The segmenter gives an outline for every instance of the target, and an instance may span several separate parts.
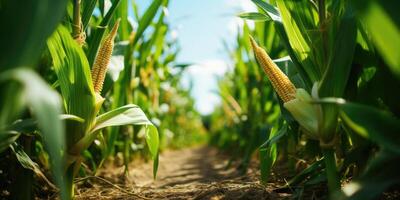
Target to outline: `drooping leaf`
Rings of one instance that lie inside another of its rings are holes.
[[[63,152],[65,152],[65,139],[64,124],[59,119],[62,104],[59,95],[50,88],[40,77],[30,70],[24,69],[16,69],[0,75],[0,82],[4,83],[5,82],[15,81],[22,85],[22,93],[21,98],[24,99],[24,104],[31,108],[35,119],[37,119],[39,128],[41,131],[44,144],[47,151],[50,157],[51,163],[51,169],[55,180],[61,191],[61,198],[67,200],[68,196],[65,190],[65,180],[63,179],[64,161]]]
[[[130,105],[123,106],[114,110],[108,112],[101,115],[96,118],[96,123],[92,129],[90,135],[94,135],[94,133],[104,128],[113,126],[134,125],[143,125],[145,129],[146,138],[146,142],[153,160],[154,160],[153,174],[155,178],[156,176],[158,165],[158,159],[159,139],[159,135],[157,129],[148,119],[142,110],[138,106],[130,104]]]
[[[31,159],[25,152],[22,148],[21,146],[16,143],[14,143],[11,145],[10,146],[16,157],[19,163],[26,169],[32,170],[34,173],[42,179],[46,181],[46,183],[54,189],[56,189],[56,188],[47,178],[40,169],[39,165],[33,161]]]
[[[20,134],[31,133],[38,129],[38,121],[32,118],[27,118],[29,119],[20,119],[16,121],[11,125],[8,128],[7,126],[7,131],[12,132],[16,132]],[[62,114],[59,116],[59,120],[63,120],[74,121],[82,123],[85,121],[81,118],[73,115],[64,114]]]
[[[270,18],[275,21],[281,21],[281,17],[279,13],[277,8],[266,2],[262,0],[252,0],[254,4],[255,3],[258,6],[269,15]]]
[[[0,132],[0,153],[9,148],[12,143],[13,143],[19,138],[20,134],[20,133],[13,131],[2,131],[4,132]]]
[[[112,126],[133,125],[147,125],[151,126],[153,125],[148,119],[142,110],[136,105],[130,104],[131,105],[126,105],[108,112],[101,115],[96,118],[96,123],[91,130],[91,134],[103,128]]]
[[[341,111],[341,117],[345,123],[357,133],[363,137],[368,139],[376,143],[383,148],[388,149],[394,152],[400,153],[400,138],[398,135],[400,131],[400,120],[396,118],[388,112],[371,107],[359,104],[351,103],[347,103],[340,105]]]

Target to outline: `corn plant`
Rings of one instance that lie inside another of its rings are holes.
[[[265,30],[272,30],[275,28],[269,24],[256,24],[256,30],[252,31],[246,23],[243,30],[237,37],[237,45],[233,50],[228,49],[231,57],[234,62],[234,70],[219,81],[219,93],[223,99],[221,108],[211,116],[209,120],[211,124],[210,131],[214,133],[211,139],[212,143],[217,145],[233,154],[235,158],[242,158],[240,169],[244,170],[250,161],[253,153],[268,137],[270,131],[281,119],[278,102],[273,97],[272,89],[265,88],[269,83],[264,79],[256,64],[251,61],[254,59],[251,49],[250,41],[247,36],[250,32],[258,35],[261,39]],[[271,35],[267,38],[263,39],[273,51],[274,55],[278,56],[283,53],[283,49],[279,42],[278,36],[271,31]],[[285,62],[281,62],[282,66],[285,67]]]
[[[362,123],[364,127],[371,127],[366,122],[368,117],[353,116],[356,109],[359,113],[380,111],[373,111],[369,108],[349,103],[341,97],[354,98],[349,96],[350,88],[354,87],[354,80],[358,75],[354,71],[360,61],[356,59],[362,47],[367,51],[373,52],[373,46],[363,23],[373,23],[369,15],[374,13],[365,14],[367,9],[358,5],[361,3],[353,3],[338,1],[283,1],[279,0],[268,3],[260,0],[252,0],[260,9],[260,13],[245,13],[240,16],[252,20],[272,22],[296,70],[300,76],[304,85],[290,83],[295,80],[294,76],[287,77],[274,63],[268,55],[252,38],[251,42],[256,59],[267,75],[278,95],[283,100],[282,112],[288,110],[291,116],[285,120],[289,121],[294,118],[307,138],[319,141],[319,145],[324,157],[326,175],[328,182],[329,191],[333,194],[340,189],[340,182],[339,169],[343,170],[341,159],[347,159],[335,154],[335,150],[342,150],[346,143],[344,137],[351,141],[356,140],[353,135],[349,133],[349,127],[356,132],[361,131],[356,129],[351,121],[356,120],[358,124]],[[368,6],[372,9],[379,9],[390,4],[382,4],[371,1]],[[392,60],[387,62],[393,64],[389,69],[393,70],[394,58],[391,53],[383,54],[383,58]],[[372,31],[372,36],[377,37],[376,42],[382,42],[379,36]],[[369,66],[373,63],[363,62],[362,66]],[[266,142],[271,142],[280,138],[274,137]],[[394,27],[389,25],[384,27],[389,30]],[[290,183],[296,183],[297,176]],[[363,17],[360,22],[356,15]],[[381,48],[382,43],[377,43],[377,47]],[[363,10],[356,12],[355,7]],[[386,100],[385,104],[390,103],[391,100]],[[284,125],[282,133],[287,129]],[[349,117],[350,112],[354,120]],[[394,81],[397,86],[399,81]],[[393,123],[390,127],[396,127]],[[268,151],[272,151],[272,145]],[[350,135],[343,136],[346,133]],[[361,192],[357,194],[362,196]]]
[[[255,29],[251,34],[256,39],[251,39],[247,26],[245,26],[240,37],[251,42],[255,58],[247,64],[247,68],[252,69],[252,63],[257,63],[265,73],[271,84],[265,83],[262,90],[267,91],[273,88],[280,98],[279,102],[283,123],[263,122],[274,127],[265,143],[259,147],[261,174],[262,181],[267,182],[271,168],[278,158],[294,157],[299,160],[310,159],[311,164],[303,171],[292,174],[292,178],[285,187],[303,185],[295,193],[302,194],[303,189],[327,180],[331,198],[339,198],[372,199],[398,182],[388,177],[398,177],[395,171],[377,175],[378,167],[394,161],[399,157],[392,153],[398,151],[393,146],[398,141],[393,138],[392,131],[397,130],[395,123],[398,118],[398,107],[394,103],[399,95],[387,95],[382,93],[384,85],[398,87],[399,83],[396,72],[397,67],[395,51],[388,51],[388,48],[394,48],[393,43],[383,50],[383,41],[391,37],[385,37],[373,27],[377,24],[378,15],[384,18],[385,24],[380,23],[381,28],[388,31],[395,38],[393,30],[398,29],[397,16],[389,8],[398,4],[390,2],[367,1],[365,5],[357,1],[273,1],[251,0],[259,7],[259,12],[243,13],[238,16],[255,22]],[[245,58],[235,60],[234,76],[228,75],[226,82],[247,76],[247,74],[237,70]],[[228,144],[233,142],[221,133],[226,127],[215,127],[211,131],[216,133],[214,137]],[[341,188],[341,182],[349,177],[355,177],[357,181]],[[222,107],[227,116],[235,109],[226,107],[223,103]],[[289,171],[295,172],[293,160],[288,159]],[[277,34],[280,42],[265,41]],[[271,25],[274,29],[262,29],[258,27]],[[243,125],[252,126],[255,122],[242,122]],[[276,50],[280,50],[284,47],[283,54],[276,55]],[[279,65],[282,60],[286,60],[286,68]],[[241,85],[236,84],[229,89],[233,91]],[[220,110],[213,115],[215,122],[217,117]],[[391,131],[382,131],[388,126]],[[380,178],[367,177],[374,175]],[[268,101],[262,103],[270,105]],[[376,134],[380,134],[379,140]],[[389,144],[390,139],[393,143]]]
[[[5,40],[4,53],[0,63],[5,67],[0,77],[2,92],[0,148],[4,155],[0,160],[12,161],[17,160],[17,178],[11,177],[11,198],[22,199],[30,199],[33,195],[34,179],[32,172],[48,184],[53,191],[59,191],[62,199],[74,198],[74,177],[95,172],[110,157],[123,152],[124,163],[126,167],[135,153],[154,160],[153,172],[156,177],[160,142],[167,146],[182,147],[205,137],[199,114],[193,107],[194,101],[189,91],[179,85],[185,67],[176,66],[175,59],[179,51],[177,41],[169,38],[169,25],[165,14],[168,4],[166,0],[154,0],[143,14],[139,13],[136,3],[125,0],[111,0],[111,7],[106,10],[104,1],[91,0],[87,1],[70,0],[57,3],[46,2],[42,4],[29,3],[29,7],[24,8],[24,17],[17,15],[18,2],[1,2],[2,19],[17,19],[1,21],[9,30],[5,38],[10,38],[12,33],[21,32],[28,33],[23,36],[19,34],[12,35],[16,40]],[[133,16],[138,26],[133,25],[127,18],[131,2],[134,11]],[[144,113],[148,114],[166,137],[159,137],[157,129]],[[26,180],[23,192],[15,192],[20,187],[22,180]],[[93,171],[81,168],[81,163],[88,163]],[[121,61],[117,67],[122,67],[122,72],[115,71],[115,61]],[[54,7],[54,10],[42,10],[38,6]],[[0,168],[13,171],[6,166],[0,165]],[[26,67],[36,67],[36,73]],[[198,132],[191,132],[194,126]],[[144,146],[143,142],[147,143],[148,149]],[[51,169],[51,176],[46,170]],[[32,12],[35,18],[29,17]],[[24,27],[20,24],[31,25]]]
[[[1,34],[1,73],[0,77],[1,103],[0,108],[1,112],[0,121],[0,152],[4,152],[11,147],[19,162],[24,163],[23,168],[33,169],[37,174],[41,173],[36,165],[20,147],[18,140],[25,140],[25,136],[29,137],[29,133],[25,130],[25,126],[33,123],[38,125],[40,130],[40,136],[45,147],[48,151],[51,159],[52,171],[54,175],[54,181],[60,187],[65,187],[62,180],[63,162],[60,155],[60,147],[64,141],[64,125],[58,117],[61,113],[61,102],[59,97],[34,70],[35,65],[39,58],[41,52],[45,46],[45,42],[47,38],[54,30],[61,19],[67,1],[60,1],[56,2],[48,1],[41,2],[41,5],[34,1],[2,1],[0,9],[2,29]],[[15,175],[17,179],[14,184],[14,188],[20,188],[19,192],[13,191],[15,194],[14,198],[21,199],[26,199],[31,198],[31,191],[27,190],[32,183],[32,173],[26,172],[17,165],[10,165],[8,167],[17,169]],[[54,9],[48,10],[42,10],[41,6],[52,7]],[[20,120],[21,116],[31,118],[26,120]],[[20,7],[22,2],[27,7]],[[29,187],[21,187],[26,184]]]
[[[31,20],[30,26],[25,27],[28,39],[16,37],[15,44],[6,46],[14,49],[4,50],[11,59],[2,59],[3,66],[7,67],[1,77],[2,87],[5,91],[2,105],[1,152],[10,147],[23,167],[33,171],[48,182],[51,187],[56,188],[46,177],[37,164],[29,158],[37,156],[26,147],[22,146],[24,138],[17,140],[20,135],[26,135],[33,138],[33,144],[42,145],[36,138],[42,137],[51,162],[50,166],[57,185],[61,192],[62,200],[73,197],[74,184],[73,180],[80,168],[80,164],[96,152],[87,153],[95,139],[106,138],[103,144],[106,152],[114,150],[114,142],[121,139],[111,135],[120,133],[106,127],[129,125],[142,125],[149,152],[154,162],[154,176],[157,172],[159,140],[158,131],[148,119],[140,108],[132,103],[147,104],[147,95],[157,92],[156,90],[147,90],[148,85],[144,85],[141,99],[132,99],[132,93],[138,89],[131,84],[132,60],[143,60],[146,55],[136,58],[133,53],[145,45],[150,50],[154,44],[158,44],[156,52],[151,52],[154,57],[154,62],[163,69],[168,77],[172,76],[167,65],[173,61],[176,55],[174,50],[164,51],[164,38],[167,33],[167,27],[161,14],[155,27],[156,33],[147,41],[140,44],[146,29],[150,26],[161,5],[166,6],[166,1],[154,1],[142,17],[138,17],[139,27],[134,31],[127,19],[128,1],[114,0],[109,10],[105,12],[103,3],[95,1],[75,1],[53,3],[47,2],[48,6],[58,8],[44,13],[36,4],[26,13],[37,13],[36,18],[19,18],[16,24]],[[120,74],[120,79],[113,84],[106,72],[115,47],[118,52],[113,55],[123,54],[127,63],[125,71]],[[17,3],[9,3],[2,3],[2,16],[6,19],[16,15]],[[40,74],[53,86],[53,90],[32,71],[22,69],[12,69],[23,65],[38,66]],[[22,113],[25,104],[33,108],[31,113],[39,120],[27,118],[26,111],[20,120],[18,113]],[[113,45],[116,39],[120,41],[129,40],[129,46]],[[53,12],[57,13],[42,31],[43,20],[53,16]],[[37,65],[35,63],[43,49],[47,39],[47,49]],[[20,32],[19,27],[7,22],[11,32]],[[22,198],[28,198],[32,188],[27,186]],[[172,96],[184,94],[184,98],[190,98],[186,91],[182,90]],[[152,102],[146,106],[146,110],[154,113]],[[100,9],[101,16],[92,15],[96,7]],[[43,135],[34,135],[38,125]],[[21,91],[20,95],[13,95],[16,89]],[[115,96],[111,103],[106,97]],[[63,105],[65,114],[61,114],[61,105]],[[20,41],[30,41],[32,42],[16,44]],[[64,14],[63,23],[58,22]],[[7,105],[12,100],[15,106]],[[16,52],[19,48],[27,52]],[[175,81],[174,86],[179,82],[179,78]],[[159,88],[157,84],[150,88]],[[58,90],[61,95],[57,94],[54,89]]]
[[[76,174],[80,166],[81,162],[80,155],[83,150],[87,149],[94,140],[101,129],[110,126],[115,126],[129,124],[146,125],[146,136],[148,145],[153,158],[157,163],[158,147],[158,134],[156,129],[139,108],[135,105],[129,105],[121,107],[96,117],[104,100],[100,95],[105,76],[105,71],[111,55],[113,46],[112,44],[118,27],[118,20],[113,29],[104,41],[99,50],[96,60],[92,69],[92,74],[90,74],[88,63],[82,50],[80,49],[68,32],[61,26],[57,31],[48,41],[48,47],[53,60],[55,70],[60,82],[60,87],[64,102],[66,113],[74,115],[82,118],[82,122],[70,121],[67,124],[67,138],[66,150],[67,148],[66,172],[67,184],[70,184],[72,188],[68,188],[68,192],[73,196],[73,178]]]

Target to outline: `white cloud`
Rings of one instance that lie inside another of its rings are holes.
[[[229,66],[224,60],[214,59],[206,60],[200,63],[195,64],[189,67],[185,73],[182,83],[185,87],[189,86],[190,80],[193,84],[192,95],[196,100],[196,104],[195,105],[199,112],[203,114],[207,114],[211,113],[214,109],[214,107],[220,103],[220,97],[214,92],[218,90],[217,78],[222,76],[229,70]]]
[[[188,73],[194,76],[203,75],[215,75],[222,76],[228,69],[229,68],[227,63],[223,60],[216,59],[212,59],[210,60],[206,60],[200,63],[195,64],[191,66],[189,66]]]

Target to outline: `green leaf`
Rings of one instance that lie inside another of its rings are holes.
[[[148,125],[152,126],[153,125],[148,119],[143,111],[136,105],[130,104],[131,105],[126,105],[108,112],[101,115],[96,118],[96,123],[91,130],[91,134],[103,128],[112,126],[133,125]]]
[[[351,103],[347,103],[340,105],[341,111],[341,117],[346,124],[357,133],[363,137],[368,139],[378,144],[381,148],[388,149],[394,152],[400,153],[400,139],[399,135],[400,129],[400,120],[396,118],[388,112],[377,109],[372,107],[359,104]]]
[[[400,77],[400,26],[399,19],[400,17],[399,12],[392,8],[398,8],[400,5],[399,1],[395,0],[375,1],[377,0],[362,0],[364,1],[356,0],[351,1],[359,11],[358,15],[365,24],[378,50],[387,64],[388,64],[393,73]]]
[[[281,129],[277,130],[274,128],[272,129],[268,140],[262,145],[261,145],[259,150],[260,156],[260,161],[261,179],[263,183],[267,183],[267,182],[269,178],[271,169],[275,162],[277,158],[277,147],[276,142],[281,138],[287,133],[287,125],[284,125]]]
[[[87,30],[86,29],[88,25],[93,12],[96,6],[97,0],[84,0],[86,1],[81,1],[83,9],[82,16],[82,20],[83,30]]]
[[[382,150],[376,154],[368,164],[365,172],[363,172],[361,176],[353,181],[343,186],[342,194],[340,194],[334,199],[368,200],[378,199],[382,193],[390,188],[390,187],[400,183],[400,174],[398,170],[400,167],[400,158],[399,154],[384,150]]]
[[[15,131],[2,131],[4,132],[0,132],[0,153],[9,148],[11,144],[13,144],[19,137],[20,135],[21,134]]]
[[[33,71],[25,69],[15,69],[1,74],[0,79],[0,83],[14,81],[21,84],[23,90],[21,98],[25,100],[25,104],[31,108],[35,119],[37,119],[39,128],[40,129],[45,147],[50,157],[52,174],[61,191],[61,195],[62,199],[67,199],[68,196],[65,190],[65,179],[63,179],[65,161],[62,153],[65,152],[65,138],[64,125],[59,118],[61,111],[61,100],[58,94],[55,92],[37,75]]]
[[[146,142],[148,146],[151,155],[154,162],[153,174],[155,178],[158,166],[158,159],[159,139],[159,135],[157,129],[148,119],[143,111],[136,105],[130,104],[132,105],[127,105],[108,112],[101,115],[96,118],[96,123],[92,129],[89,135],[93,135],[96,132],[106,127],[116,126],[131,125],[144,125],[146,133]]]
[[[46,39],[50,36],[64,15],[67,1],[63,0],[56,1],[52,0],[41,0],[40,3],[35,0],[13,0],[11,1],[1,1],[0,12],[0,22],[1,26],[0,37],[0,61],[1,71],[14,67],[25,66],[31,66],[35,64],[45,46]]]
[[[119,32],[120,40],[128,40],[131,32],[131,28],[129,23],[128,20],[128,13],[129,9],[128,5],[130,5],[128,0],[122,0],[120,4],[115,13],[115,17],[113,18],[118,19],[119,17],[120,21],[119,28]]]
[[[314,29],[313,24],[309,22],[312,18],[313,14],[308,14],[313,12],[308,10],[310,10],[310,5],[308,1],[291,1],[277,0],[276,2],[280,12],[282,19],[285,32],[287,37],[290,44],[291,49],[293,49],[295,56],[302,65],[302,69],[306,72],[309,79],[313,82],[320,80],[322,73],[319,68],[324,66],[317,65],[320,58],[316,53],[321,53],[318,48],[310,45],[314,44],[316,40],[312,40],[310,29]],[[292,54],[291,56],[293,61]]]
[[[328,67],[325,70],[319,89],[319,93],[320,97],[342,97],[347,84],[352,66],[353,57],[356,44],[357,30],[356,21],[350,9],[347,9],[345,15],[340,21],[340,25],[338,29],[332,51],[330,51]],[[334,133],[336,129],[337,123],[338,111],[336,105],[322,105],[323,110],[322,115],[323,120],[319,130],[323,133]],[[325,141],[331,140],[331,134],[324,134]]]
[[[273,134],[271,134],[268,140],[259,147],[262,148],[268,148],[272,145],[278,142],[282,137],[286,135],[287,131],[287,125],[284,125],[277,133]]]
[[[350,13],[343,17],[340,23],[337,34],[335,39],[334,48],[331,52],[328,68],[326,70],[323,77],[319,91],[320,97],[340,97],[342,96],[348,80],[356,44],[357,30],[356,21],[353,15]],[[350,12],[352,11],[346,10]]]
[[[95,98],[92,80],[89,65],[85,55],[83,51],[73,39],[67,29],[60,25],[57,30],[47,42],[48,48],[52,57],[55,71],[59,81],[65,109],[67,114],[71,114],[86,120],[83,124],[72,122],[68,122],[68,132],[67,143],[68,147],[72,146],[79,140],[84,137],[84,135],[91,126],[97,113],[95,106]]]
[[[163,41],[165,33],[167,30],[167,26],[163,23],[165,23],[164,20],[165,15],[163,11],[159,16],[157,24],[154,25],[154,32],[152,33],[152,37],[147,41],[143,41],[141,49],[141,53],[140,58],[141,56],[140,63],[146,63],[147,59],[154,49],[154,46],[156,46],[158,40],[159,40]],[[156,57],[156,55],[154,55],[154,60],[158,60]],[[157,51],[161,50],[160,49],[157,45]],[[161,47],[165,44],[161,43]],[[138,70],[137,68],[136,71]]]
[[[155,16],[158,10],[161,6],[161,5],[166,3],[168,1],[164,0],[154,0],[152,3],[141,18],[140,19],[138,28],[136,32],[134,40],[132,42],[132,46],[135,46],[137,42],[142,36],[144,32],[150,24]]]
[[[59,116],[61,120],[67,120],[74,121],[82,123],[86,122],[85,121],[85,120],[77,116],[69,114],[63,114]]]
[[[320,172],[324,167],[324,160],[322,159],[313,163],[301,172],[296,175],[296,176],[289,180],[285,186],[285,187],[289,187],[297,185],[306,180],[307,180],[307,178],[312,176],[316,174],[320,174]]]
[[[276,7],[272,6],[271,4],[267,3],[262,0],[252,0],[252,2],[256,4],[259,7],[265,12],[267,13],[272,20],[277,21],[281,21],[281,17]]]
[[[246,19],[256,21],[267,21],[272,19],[268,16],[264,14],[255,12],[249,12],[247,13],[242,13],[238,15],[240,17],[244,19]]]
[[[7,127],[7,131],[12,132],[16,132],[20,134],[31,133],[38,129],[38,121],[32,118],[27,118],[29,119],[20,119],[14,122],[11,126]],[[82,123],[85,121],[81,118],[73,115],[64,114],[62,114],[59,116],[59,120],[67,120],[74,121]]]
[[[11,126],[7,127],[7,130],[10,131],[17,132],[21,134],[22,133],[31,133],[38,129],[37,125],[37,121],[35,119],[31,118],[27,119],[20,119],[14,122]]]
[[[146,125],[146,142],[148,146],[150,153],[154,162],[153,163],[153,177],[156,178],[157,170],[158,170],[159,154],[159,143],[160,143],[159,139],[159,135],[157,129],[154,125]]]
[[[19,163],[26,169],[32,170],[35,174],[47,182],[47,184],[51,186],[53,189],[57,189],[56,188],[47,178],[40,169],[39,165],[30,159],[30,158],[25,152],[22,148],[21,146],[16,143],[14,143],[11,145],[10,146],[16,157]]]

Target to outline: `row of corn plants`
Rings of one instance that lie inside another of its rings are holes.
[[[185,66],[174,67],[179,48],[176,41],[169,33],[172,28],[168,25],[167,14],[168,0],[154,0],[142,14],[134,1],[123,0],[103,1],[94,0],[82,1],[78,0],[44,1],[33,1],[0,1],[0,10],[2,30],[1,34],[0,83],[0,158],[1,180],[0,189],[4,198],[23,199],[31,199],[46,187],[60,195],[61,199],[70,199],[74,197],[75,178],[79,176],[94,175],[103,163],[119,156],[127,168],[133,156],[140,155],[153,160],[153,173],[156,178],[159,149],[172,144],[177,147],[183,146],[202,138],[204,134],[200,116],[193,108],[194,102],[187,89],[182,88],[179,83]]]
[[[400,87],[399,62],[400,15],[393,10],[399,6],[399,2],[370,0],[366,1],[300,0],[276,0],[267,2],[262,0],[251,0],[260,10],[239,14],[242,19],[255,22],[254,29],[245,24],[239,32],[236,46],[229,51],[233,61],[233,70],[220,80],[220,94],[223,100],[221,106],[210,117],[211,124],[212,142],[221,147],[238,146],[234,155],[242,160],[242,166],[246,166],[255,151],[259,157],[262,181],[267,185],[273,165],[279,163],[288,169],[290,179],[281,187],[290,189],[295,197],[302,198],[308,189],[325,183],[330,194],[319,194],[325,198],[338,199],[377,199],[385,192],[398,188],[400,175],[398,171],[400,155],[400,143],[398,135],[400,128],[399,96],[396,92]]]

